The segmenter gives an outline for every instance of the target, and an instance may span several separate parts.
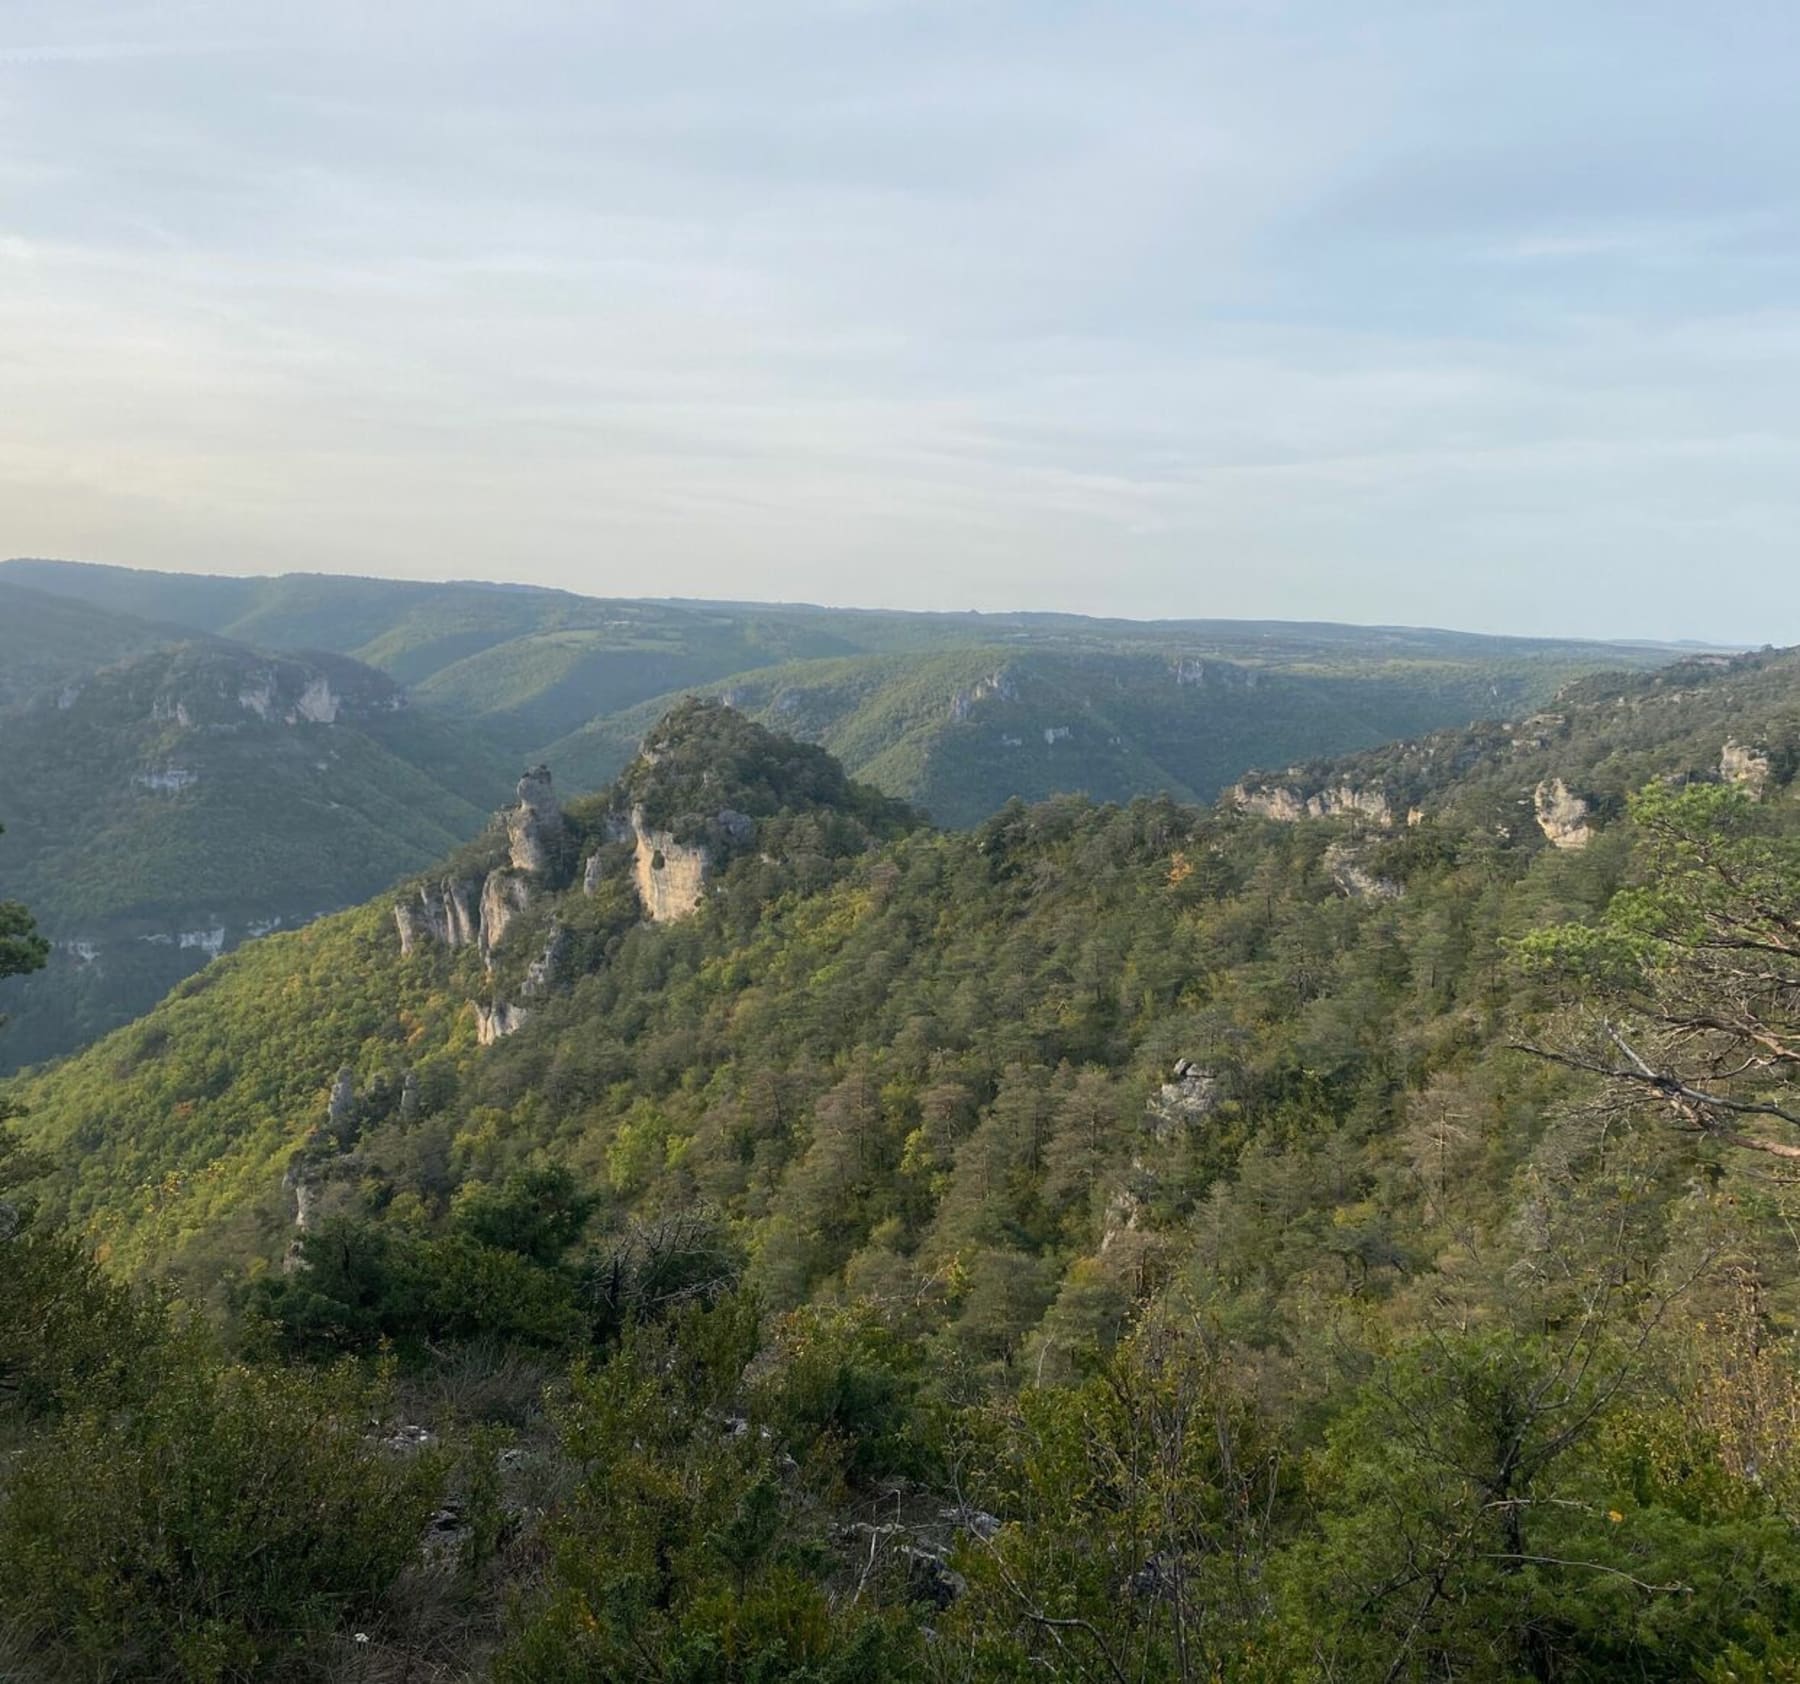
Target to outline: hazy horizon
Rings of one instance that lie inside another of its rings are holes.
[[[663,595],[630,597],[619,593],[583,592],[564,585],[450,574],[430,578],[306,568],[270,570],[171,569],[107,562],[92,558],[0,555],[0,569],[12,563],[104,568],[119,567],[125,571],[224,579],[335,578],[429,587],[435,585],[511,591],[546,591],[597,600],[641,601],[681,608],[760,608],[885,615],[929,614],[976,618],[1063,617],[1140,625],[1225,624],[1235,625],[1274,624],[1300,627],[1310,624],[1355,630],[1427,633],[1528,640],[1630,644],[1702,650],[1752,650],[1768,644],[1685,636],[1616,636],[1569,633],[1495,632],[1464,625],[1357,619],[1327,619],[1303,615],[1141,615],[1044,608],[1026,604],[977,609],[891,607],[858,601],[791,597]]]
[[[1800,310],[1791,70],[1800,17],[1742,3],[1708,10],[1522,5],[1025,5],[1016,0],[772,0],[748,6],[322,5],[264,16],[212,5],[22,1],[0,23],[0,552],[202,573],[316,572],[537,584],[584,594],[1154,619],[1291,619],[1539,636],[1750,644],[1799,642]]]

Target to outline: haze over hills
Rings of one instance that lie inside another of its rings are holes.
[[[66,664],[54,688],[0,713],[8,894],[28,900],[55,947],[43,974],[0,985],[0,999],[11,1020],[1,1056],[9,1067],[59,1053],[139,1014],[182,978],[239,941],[335,910],[454,846],[476,831],[510,786],[507,760],[472,727],[451,728],[416,711],[387,676],[342,656],[270,656],[221,639],[178,643],[76,676]]]
[[[213,579],[37,560],[0,564],[0,578],[273,649],[325,649],[373,664],[407,686],[416,703],[448,719],[474,721],[524,761],[546,759],[568,787],[603,783],[626,763],[644,726],[688,689],[733,695],[762,719],[834,748],[854,773],[952,823],[971,823],[1010,798],[1079,788],[1112,798],[1161,789],[1206,799],[1250,765],[1381,742],[1443,725],[1516,712],[1546,700],[1566,679],[1599,667],[1652,665],[1673,656],[1668,646],[1506,638],[1427,630],[1272,622],[1087,620],[1077,616],[889,613],[789,605],[675,603],[583,598],[545,589],[296,576]]]
[[[1067,615],[906,614],[779,605],[603,600],[543,589],[298,575],[234,579],[21,559],[0,565],[5,674],[0,680],[0,758],[17,880],[58,946],[48,974],[0,987],[16,1026],[0,1053],[5,1068],[60,1052],[142,1011],[205,957],[254,933],[348,904],[474,832],[524,765],[546,762],[566,791],[601,787],[628,765],[644,732],[686,692],[716,695],[771,727],[826,746],[856,775],[951,826],[976,824],[1009,800],[1080,791],[1106,801],[1152,793],[1205,802],[1251,767],[1328,754],[1537,707],[1576,674],[1670,660],[1670,648],[1299,623],[1089,620]],[[317,718],[295,708],[309,685],[335,676],[338,693],[380,699]],[[232,698],[282,688],[270,718]]]
[[[55,689],[100,667],[160,647],[183,634],[172,628],[157,626],[89,604],[80,598],[43,592],[0,580],[0,709],[25,700],[35,694]]]

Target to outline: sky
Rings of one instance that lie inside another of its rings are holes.
[[[0,0],[0,552],[217,572],[323,571],[532,581],[586,592],[950,609],[1050,609],[1144,617],[1249,616],[1442,625],[1510,632],[1800,643],[1800,6],[1767,3],[1034,0],[579,0],[165,3]]]

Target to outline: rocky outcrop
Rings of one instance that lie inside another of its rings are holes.
[[[547,936],[544,948],[528,965],[520,990],[523,996],[529,997],[546,992],[553,986],[568,950],[569,938],[567,930],[558,922],[554,922]]]
[[[1558,714],[1538,714],[1518,723],[1504,725],[1501,729],[1508,751],[1516,754],[1548,749],[1566,722],[1565,716]]]
[[[960,723],[967,719],[977,703],[992,698],[1008,701],[1016,700],[1017,690],[1010,677],[1002,671],[997,671],[980,679],[972,686],[957,689],[951,695],[950,714],[952,721]]]
[[[400,710],[406,704],[402,691],[380,683],[377,675],[357,670],[348,663],[340,663],[340,684],[334,684],[331,677],[306,665],[284,661],[273,665],[252,669],[241,676],[235,699],[239,708],[265,722],[293,725],[306,724],[332,725],[347,715]]]
[[[476,942],[479,933],[475,885],[466,879],[446,878],[434,884],[422,885],[414,899],[397,903],[394,912],[403,956],[410,956],[420,944],[431,940],[453,951]]]
[[[1394,813],[1390,799],[1383,789],[1340,783],[1305,797],[1293,786],[1250,787],[1240,783],[1230,793],[1232,801],[1240,810],[1279,822],[1296,822],[1304,818],[1358,817],[1386,827],[1393,825]]]
[[[518,786],[518,805],[502,814],[508,841],[510,863],[488,872],[478,886],[466,879],[449,879],[422,887],[415,898],[395,904],[394,914],[403,955],[410,955],[424,943],[431,940],[451,950],[476,944],[491,976],[496,955],[517,919],[531,907],[534,881],[550,871],[565,824],[547,769],[540,766],[527,771]],[[520,1029],[530,1015],[521,1007],[497,999],[490,1004],[474,1002],[478,1044],[488,1046]],[[550,988],[568,942],[560,924],[554,924],[542,953],[527,967],[521,991],[528,996]],[[417,1083],[409,1076],[401,1106],[418,1107]],[[590,879],[597,869],[597,855],[589,863]]]
[[[670,922],[692,915],[703,895],[712,861],[705,846],[679,843],[670,832],[647,829],[641,810],[634,810],[631,819],[636,845],[633,868],[635,886],[647,917],[653,922]]]
[[[289,716],[290,722],[306,721],[312,723],[331,724],[336,722],[342,705],[327,679],[321,675],[311,679],[301,692]]]
[[[602,854],[597,851],[588,857],[584,865],[582,888],[583,894],[590,897],[597,893],[603,876]]]
[[[356,1110],[356,1098],[353,1069],[345,1065],[339,1071],[333,1085],[328,1103],[327,1114],[328,1125],[332,1133],[341,1139],[346,1138],[354,1129]]]
[[[301,1148],[288,1163],[282,1178],[283,1191],[294,1200],[293,1234],[281,1263],[282,1273],[293,1273],[310,1267],[304,1256],[303,1241],[317,1215],[321,1185],[321,1164],[309,1145]]]
[[[393,909],[402,957],[411,957],[419,946],[434,934],[428,915],[421,907],[409,902],[397,902]]]
[[[1282,823],[1296,822],[1307,815],[1307,804],[1295,790],[1282,786],[1253,790],[1240,783],[1229,792],[1233,804],[1241,811]]]
[[[1534,792],[1534,811],[1539,828],[1555,848],[1575,852],[1586,847],[1594,834],[1588,822],[1590,808],[1586,800],[1572,791],[1563,779],[1559,777],[1539,783]]]
[[[1768,753],[1753,746],[1742,745],[1733,740],[1727,740],[1720,751],[1719,775],[1723,781],[1738,785],[1754,800],[1760,800],[1772,772],[1772,765]]]
[[[1171,1077],[1146,1104],[1146,1122],[1153,1138],[1163,1139],[1180,1130],[1196,1126],[1211,1116],[1223,1099],[1222,1084],[1214,1073],[1183,1057],[1174,1066]]]
[[[551,774],[547,767],[540,765],[527,770],[517,786],[518,804],[503,815],[508,838],[511,865],[514,870],[540,874],[550,869],[553,847],[563,830],[563,814],[553,788]]]
[[[1363,863],[1360,853],[1352,843],[1341,841],[1332,844],[1325,852],[1323,863],[1332,880],[1345,895],[1353,899],[1392,900],[1400,898],[1403,892],[1401,884],[1371,873]]]
[[[478,935],[477,915],[474,907],[474,885],[464,880],[445,879],[442,888],[442,900],[445,924],[445,944],[453,949],[474,944]]]
[[[510,927],[529,907],[531,894],[528,879],[505,870],[490,872],[484,882],[480,900],[479,942],[483,956],[491,968],[493,957]]]
[[[191,769],[171,765],[134,774],[131,781],[135,787],[163,793],[178,793],[199,782],[199,774]]]
[[[474,1002],[477,1021],[477,1040],[479,1045],[488,1046],[518,1031],[528,1021],[529,1013],[522,1008],[496,1000],[492,1005]]]

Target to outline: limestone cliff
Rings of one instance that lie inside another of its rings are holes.
[[[541,874],[551,869],[553,845],[562,834],[564,820],[559,801],[554,792],[551,774],[547,767],[540,765],[527,770],[517,786],[517,805],[503,814],[513,870]]]
[[[953,722],[962,722],[968,719],[976,703],[992,698],[1007,701],[1017,700],[1017,691],[1014,682],[1004,671],[995,671],[978,680],[974,685],[954,690],[950,700],[950,716]]]
[[[641,809],[634,809],[630,818],[635,841],[634,882],[646,915],[652,922],[670,922],[689,916],[699,905],[711,866],[710,854],[703,845],[679,843],[671,832],[647,828]]]
[[[477,1040],[479,1045],[488,1046],[522,1028],[530,1014],[522,1008],[500,1001],[496,1001],[490,1005],[475,1001],[474,1005],[477,1021]]]
[[[1723,781],[1740,785],[1753,800],[1760,800],[1771,775],[1772,763],[1768,753],[1759,747],[1742,745],[1734,740],[1727,740],[1722,747],[1718,773]]]
[[[1564,850],[1575,851],[1586,847],[1594,834],[1588,822],[1590,808],[1587,801],[1572,791],[1562,778],[1558,777],[1539,783],[1534,792],[1534,812],[1540,829],[1554,847]]]
[[[1381,788],[1356,786],[1342,781],[1307,796],[1294,786],[1280,785],[1254,788],[1240,782],[1230,793],[1230,799],[1240,810],[1280,822],[1296,822],[1302,819],[1350,817],[1361,818],[1388,828],[1394,821],[1394,811],[1388,795]]]
[[[525,877],[503,868],[489,873],[483,884],[480,901],[479,942],[483,956],[491,969],[494,955],[504,939],[508,929],[530,905],[530,886]]]
[[[500,815],[507,836],[509,864],[487,873],[482,879],[448,878],[421,887],[414,898],[395,904],[394,915],[403,956],[410,956],[427,939],[452,950],[477,944],[489,965],[509,926],[531,903],[531,879],[543,877],[553,867],[553,848],[562,835],[565,821],[547,769],[541,766],[528,770],[518,783],[518,804]]]
[[[1224,1098],[1222,1084],[1214,1073],[1184,1058],[1177,1061],[1170,1078],[1146,1104],[1146,1125],[1153,1139],[1164,1140],[1180,1130],[1206,1122]]]
[[[526,970],[520,992],[526,997],[542,994],[554,985],[569,947],[569,934],[561,922],[553,920],[542,951],[531,961]]]
[[[422,942],[433,941],[453,951],[478,940],[477,885],[468,879],[446,878],[421,886],[413,899],[396,903],[394,914],[403,956],[410,956]]]
[[[1340,841],[1332,844],[1325,852],[1323,863],[1332,880],[1345,895],[1353,899],[1388,900],[1400,898],[1403,892],[1402,886],[1369,870],[1357,848],[1352,843]]]

